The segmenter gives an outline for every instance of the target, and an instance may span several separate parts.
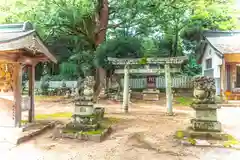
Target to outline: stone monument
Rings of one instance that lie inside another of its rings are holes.
[[[156,77],[152,76],[147,76],[147,89],[144,89],[142,93],[143,97],[143,100],[150,101],[158,101],[159,99],[159,92],[160,94],[159,90],[156,89]]]
[[[191,120],[192,128],[193,130],[198,131],[207,131],[220,132],[221,130],[221,124],[217,119],[217,111],[218,107],[215,101],[215,90],[216,92],[215,86],[215,82],[213,78],[203,76],[199,76],[199,77],[194,78],[193,83],[194,81],[194,92],[193,94],[195,98],[191,106],[195,111],[196,114],[194,119]]]

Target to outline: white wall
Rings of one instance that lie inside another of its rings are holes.
[[[214,52],[216,52],[215,49],[214,49],[208,44],[205,51],[203,56],[202,59],[202,75],[204,75],[204,71],[206,70],[206,60],[210,58],[212,58],[212,66],[214,70],[213,77],[216,78],[220,78],[220,66],[222,63],[222,59]]]
[[[219,57],[216,53],[215,49],[211,47],[212,46],[208,44],[204,53],[202,60],[202,75],[204,75],[204,71],[208,70],[206,68],[206,60],[210,58],[212,58],[213,77],[214,78],[215,78],[216,91],[216,95],[220,95],[221,94],[220,81],[220,77],[221,73],[220,70],[222,62],[222,58]]]

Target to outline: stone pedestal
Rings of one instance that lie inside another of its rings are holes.
[[[143,100],[150,101],[158,101],[159,99],[159,92],[160,94],[159,90],[155,89],[145,89],[145,91],[144,89],[142,93],[143,97]]]
[[[193,130],[200,131],[207,131],[220,132],[221,130],[221,123],[217,121],[217,110],[219,107],[215,104],[194,104],[191,106],[195,111],[195,118],[191,120],[192,128]]]

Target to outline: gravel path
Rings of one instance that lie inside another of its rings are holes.
[[[174,140],[172,136],[176,130],[181,130],[185,128],[189,125],[189,120],[193,114],[191,110],[185,108],[175,107],[179,110],[175,110],[176,116],[165,116],[165,107],[154,105],[132,104],[128,115],[123,114],[120,105],[109,105],[105,104],[104,107],[106,108],[107,116],[116,117],[123,119],[125,119],[117,125],[112,134],[104,142],[100,143],[77,141],[66,139],[51,140],[51,131],[17,147],[8,146],[5,144],[0,144],[5,147],[3,151],[0,145],[0,150],[2,153],[0,159],[7,160],[79,160],[161,160],[159,159],[169,160],[240,160],[240,151],[225,149],[190,147],[182,146]],[[226,130],[235,136],[239,137],[240,129],[240,121],[236,121],[240,115],[240,108],[225,108],[220,110],[219,114],[219,118]],[[48,103],[49,104],[42,103],[37,106],[36,112],[46,112],[71,111],[73,106],[70,104]]]

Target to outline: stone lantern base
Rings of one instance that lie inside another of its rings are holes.
[[[215,104],[192,104],[191,106],[195,111],[195,118],[191,119],[191,126],[187,128],[187,129],[183,131],[183,137],[194,138],[198,139],[213,140],[225,140],[226,138],[225,134],[222,132],[222,128],[221,124],[217,119],[217,110],[219,107]]]
[[[215,104],[192,104],[191,106],[195,111],[195,118],[191,120],[191,122],[192,126],[191,126],[193,130],[198,131],[206,131],[221,132],[221,123],[217,121],[217,110],[219,107]]]
[[[158,101],[159,99],[159,94],[160,94],[159,90],[155,89],[146,89],[142,91],[143,99],[143,100],[150,101]]]

